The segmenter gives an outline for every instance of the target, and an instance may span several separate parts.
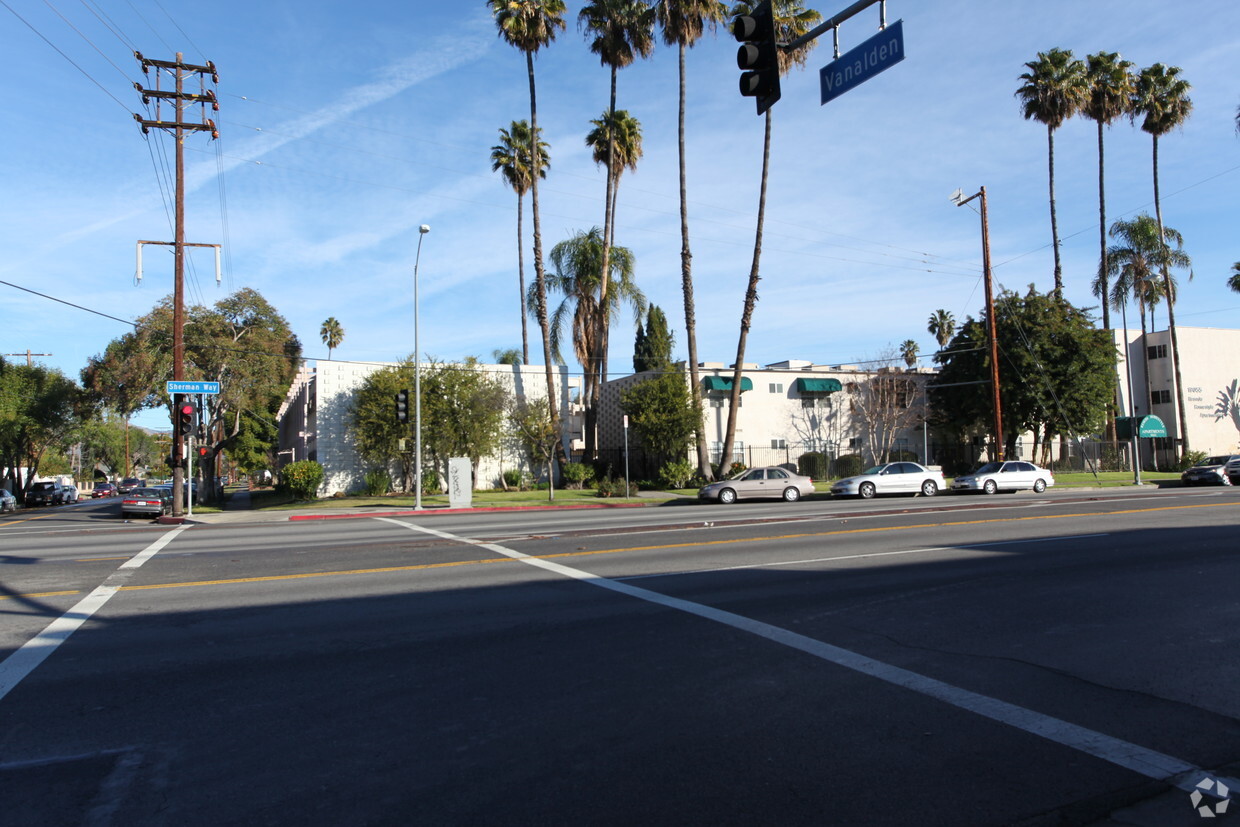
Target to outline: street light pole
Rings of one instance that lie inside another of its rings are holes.
[[[420,378],[419,317],[418,288],[418,269],[420,261],[420,251],[423,237],[430,231],[429,225],[420,225],[414,272],[414,328],[415,394],[415,510],[422,510],[422,494],[421,490],[422,474],[421,411]]]

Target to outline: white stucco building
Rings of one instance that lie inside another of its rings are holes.
[[[356,452],[349,429],[354,397],[368,375],[382,368],[396,367],[398,363],[355,363],[320,361],[313,365],[305,364],[295,378],[278,413],[280,466],[299,460],[316,460],[324,467],[324,481],[319,496],[358,490],[370,465]],[[540,366],[477,365],[501,382],[515,399],[546,400],[545,368]],[[569,375],[567,367],[557,365],[553,370],[561,418],[566,424],[564,438],[567,452],[580,447],[581,423],[580,407],[575,403],[580,391],[581,377]],[[505,448],[499,455],[482,459],[477,472],[476,488],[486,488],[496,484],[503,469],[520,468],[538,476],[538,469],[530,469],[511,439],[505,441]]]

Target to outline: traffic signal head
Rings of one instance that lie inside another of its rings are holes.
[[[396,396],[396,412],[398,421],[406,424],[409,420],[409,412],[408,408],[409,396],[409,390],[400,390]]]
[[[776,41],[773,12],[770,0],[765,0],[753,8],[749,15],[738,15],[733,21],[732,33],[741,44],[737,53],[737,63],[742,72],[739,85],[742,96],[756,97],[757,113],[762,114],[781,97],[778,47]]]
[[[177,404],[176,412],[176,418],[177,432],[183,436],[191,436],[195,427],[196,410],[194,405],[191,402],[183,401]]]

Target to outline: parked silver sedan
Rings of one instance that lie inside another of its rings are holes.
[[[868,499],[880,494],[904,494],[933,496],[948,486],[940,470],[933,469],[911,462],[895,462],[869,468],[859,475],[842,479],[832,485],[831,494],[838,496],[857,496]]]
[[[955,478],[952,484],[952,491],[969,492],[982,492],[986,494],[993,494],[1000,491],[1032,490],[1037,493],[1041,493],[1047,488],[1055,484],[1052,473],[1048,470],[1024,461],[989,462],[966,475]]]
[[[723,504],[730,504],[739,499],[764,498],[781,498],[786,501],[793,502],[815,491],[811,478],[795,474],[781,467],[773,466],[749,469],[741,472],[728,479],[711,483],[701,488],[698,495],[700,500],[715,500]]]

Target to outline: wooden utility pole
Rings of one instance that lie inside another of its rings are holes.
[[[992,277],[988,225],[988,216],[985,186],[979,192],[966,199],[954,199],[959,207],[976,198],[981,198],[981,217],[983,252],[984,282],[987,318],[987,329],[990,358],[993,410],[993,426],[996,443],[995,459],[1001,462],[1004,458],[1004,443],[1001,414],[995,310],[993,298]]]
[[[219,137],[213,119],[205,117],[205,107],[209,104],[214,112],[219,110],[215,91],[205,88],[204,75],[210,74],[214,84],[219,82],[214,64],[209,61],[204,67],[183,62],[183,53],[177,53],[175,61],[164,61],[145,58],[140,52],[135,51],[134,56],[140,63],[145,75],[155,68],[155,89],[148,89],[137,83],[133,84],[146,105],[155,100],[156,118],[150,121],[134,114],[144,133],[149,133],[150,127],[173,132],[175,143],[174,310],[173,317],[173,380],[184,380],[184,143],[185,132],[208,131],[213,139]],[[185,440],[175,414],[173,425],[173,518],[180,518],[184,514],[185,461],[186,457]],[[184,112],[186,105],[200,104],[202,117],[198,123],[184,121]],[[198,75],[199,93],[184,92],[184,79],[191,74]],[[163,91],[161,82],[164,72],[170,72],[174,79],[174,91]],[[167,122],[162,116],[162,105],[166,100],[174,108],[175,119]],[[173,395],[173,411],[179,409],[180,395]]]
[[[28,349],[23,353],[8,353],[2,355],[9,356],[26,356],[27,367],[32,367],[33,363],[32,356],[51,356],[54,354],[46,353],[33,353]]]

